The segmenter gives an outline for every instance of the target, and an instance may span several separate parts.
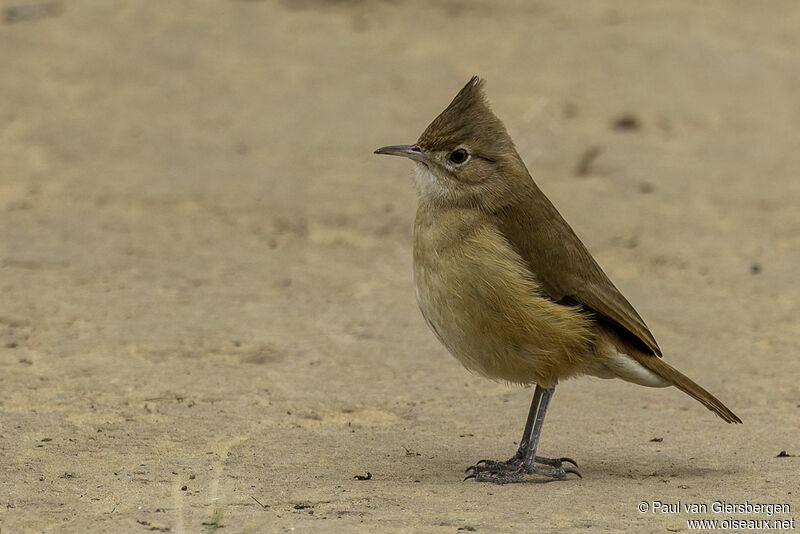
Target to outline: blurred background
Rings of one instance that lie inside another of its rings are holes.
[[[800,7],[794,2],[674,2],[205,0],[158,2],[67,0],[1,0],[0,5],[0,480],[0,525],[10,532],[63,530],[262,531],[294,528],[330,531],[514,531],[525,527],[630,529],[643,524],[635,505],[644,498],[704,501],[710,497],[794,502],[788,480],[798,472],[799,340],[800,180]],[[543,452],[577,458],[586,479],[562,484],[526,484],[499,488],[461,483],[461,470],[482,457],[506,458],[516,450],[531,392],[469,376],[427,330],[415,306],[411,278],[411,230],[416,200],[409,162],[371,155],[378,146],[412,142],[474,73],[487,79],[489,98],[536,180],[653,330],[668,361],[716,394],[746,421],[730,429],[681,393],[587,379],[560,386],[543,437]],[[644,529],[676,528],[684,518],[652,516]]]

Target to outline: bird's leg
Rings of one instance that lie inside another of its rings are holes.
[[[528,414],[525,428],[521,439],[519,448],[513,457],[506,461],[498,461],[485,459],[480,461],[466,470],[471,470],[476,473],[512,465],[521,465],[526,456],[537,414],[540,402],[542,397],[543,389],[537,386],[535,389],[530,409]]]
[[[565,478],[567,473],[572,473],[581,476],[577,470],[573,469],[563,469],[562,465],[564,462],[573,464],[577,468],[577,463],[569,457],[553,458],[549,458],[536,456],[539,440],[543,426],[543,422],[551,399],[554,393],[555,385],[551,388],[543,390],[541,398],[537,411],[536,418],[526,452],[525,458],[522,463],[529,471],[557,478]],[[552,467],[553,469],[542,468],[535,465],[537,463],[547,465]]]
[[[516,454],[507,461],[482,460],[467,469],[471,474],[466,478],[473,478],[478,481],[486,481],[500,484],[519,480],[526,474],[538,474],[559,479],[565,479],[567,473],[573,473],[581,477],[580,473],[574,469],[565,469],[561,466],[564,462],[571,463],[577,467],[576,462],[569,458],[548,458],[536,456],[536,452],[545,415],[551,398],[554,392],[554,387],[545,389],[537,385],[534,394],[520,446]],[[542,464],[550,467],[544,467],[535,464]]]

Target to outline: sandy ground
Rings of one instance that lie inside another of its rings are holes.
[[[23,532],[687,532],[687,519],[768,519],[765,513],[639,513],[638,503],[787,502],[792,510],[768,518],[800,518],[800,457],[775,457],[783,450],[800,456],[800,284],[800,9],[795,2],[490,2],[204,1],[138,2],[4,0],[0,41],[0,533]],[[537,180],[651,327],[669,361],[716,394],[745,420],[742,426],[728,426],[682,393],[594,379],[567,381],[556,392],[541,442],[541,453],[578,459],[584,479],[499,486],[462,482],[464,468],[482,457],[506,458],[515,451],[532,392],[471,376],[437,343],[416,310],[411,281],[411,226],[416,203],[409,162],[371,155],[378,145],[412,142],[473,73],[486,77],[491,100]]]

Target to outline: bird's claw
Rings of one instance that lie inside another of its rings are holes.
[[[580,478],[582,479],[582,475],[577,470],[573,469],[564,469],[565,476],[567,475],[565,474],[571,473],[576,475]]]
[[[566,457],[556,458],[536,457],[533,463],[527,466],[520,456],[515,456],[507,461],[501,462],[490,460],[482,460],[464,470],[468,474],[464,480],[473,479],[479,482],[489,482],[500,484],[517,481],[527,474],[539,474],[553,479],[564,480],[570,473],[582,478],[581,474],[577,469],[578,465],[573,459]],[[572,464],[576,469],[571,468],[563,469],[562,463]]]

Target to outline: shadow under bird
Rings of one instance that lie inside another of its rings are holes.
[[[427,128],[414,145],[383,146],[374,153],[407,157],[414,162],[419,201],[414,228],[413,253],[415,294],[423,316],[439,340],[468,369],[493,379],[526,385],[536,384],[533,399],[518,451],[507,461],[482,460],[468,469],[470,479],[500,483],[514,482],[531,473],[562,480],[569,472],[581,476],[573,459],[537,457],[537,446],[548,406],[558,381],[580,375],[617,378],[648,387],[676,386],[731,424],[742,421],[717,398],[662,360],[660,347],[640,316],[605,274],[565,220],[535,184],[501,121],[492,113],[483,91],[483,80],[474,76],[439,116]]]

